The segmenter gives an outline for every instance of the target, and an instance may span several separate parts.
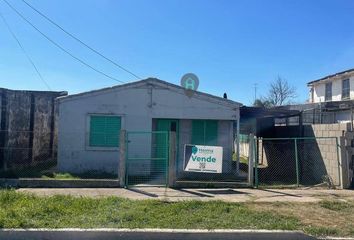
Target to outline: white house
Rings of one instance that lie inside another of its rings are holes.
[[[234,135],[236,131],[234,122],[239,120],[239,108],[242,104],[227,99],[196,91],[193,96],[186,96],[184,88],[161,80],[150,78],[145,80],[73,95],[69,95],[58,99],[59,106],[58,159],[58,169],[63,172],[82,173],[89,171],[95,171],[113,173],[117,173],[119,160],[119,134],[121,129],[131,133],[127,139],[128,146],[127,157],[133,159],[134,166],[127,165],[128,169],[132,169],[138,174],[147,173],[152,165],[151,159],[158,159],[162,150],[165,154],[165,138],[151,136],[153,130],[157,134],[163,131],[172,131],[177,133],[177,153],[178,173],[183,174],[182,164],[185,144],[213,145],[223,147],[223,172],[233,172],[232,166],[233,142]],[[135,134],[136,131],[147,134]]]
[[[310,90],[309,97],[309,103],[320,103],[326,102],[337,101],[354,100],[354,69],[351,69],[344,71],[327,76],[317,80],[312,81],[307,84]]]

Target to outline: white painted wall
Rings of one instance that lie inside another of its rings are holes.
[[[314,94],[313,98],[313,102],[316,103],[321,102],[325,102],[325,86],[327,82],[331,81],[332,83],[332,101],[340,101],[342,100],[341,96],[342,90],[342,80],[350,78],[350,99],[354,99],[354,76],[351,77],[338,79],[330,79],[327,81],[323,81],[316,83],[313,84],[310,88],[312,87],[314,89],[313,94]],[[309,101],[310,102],[312,102],[311,95]]]

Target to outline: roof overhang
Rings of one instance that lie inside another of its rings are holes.
[[[287,118],[297,116],[299,116],[301,112],[297,110],[290,110],[279,107],[270,108],[256,107],[248,107],[244,106],[240,108],[240,112],[241,118]]]
[[[348,77],[354,76],[354,68],[352,69],[350,69],[340,72],[334,74],[328,75],[322,78],[312,81],[308,82],[307,85],[308,86],[312,86],[318,83],[323,82],[330,80],[334,80],[341,79]]]

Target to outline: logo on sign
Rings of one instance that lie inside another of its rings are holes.
[[[198,88],[199,84],[199,80],[197,76],[195,74],[191,73],[186,73],[181,79],[181,85],[184,89],[185,87],[185,92],[188,97],[191,97]]]
[[[192,153],[195,154],[198,152],[198,148],[195,146],[193,146],[192,149]]]

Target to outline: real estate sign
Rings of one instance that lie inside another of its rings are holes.
[[[222,173],[222,164],[223,148],[219,146],[214,146],[194,145],[186,144],[184,151],[184,171],[196,172],[211,173]]]

